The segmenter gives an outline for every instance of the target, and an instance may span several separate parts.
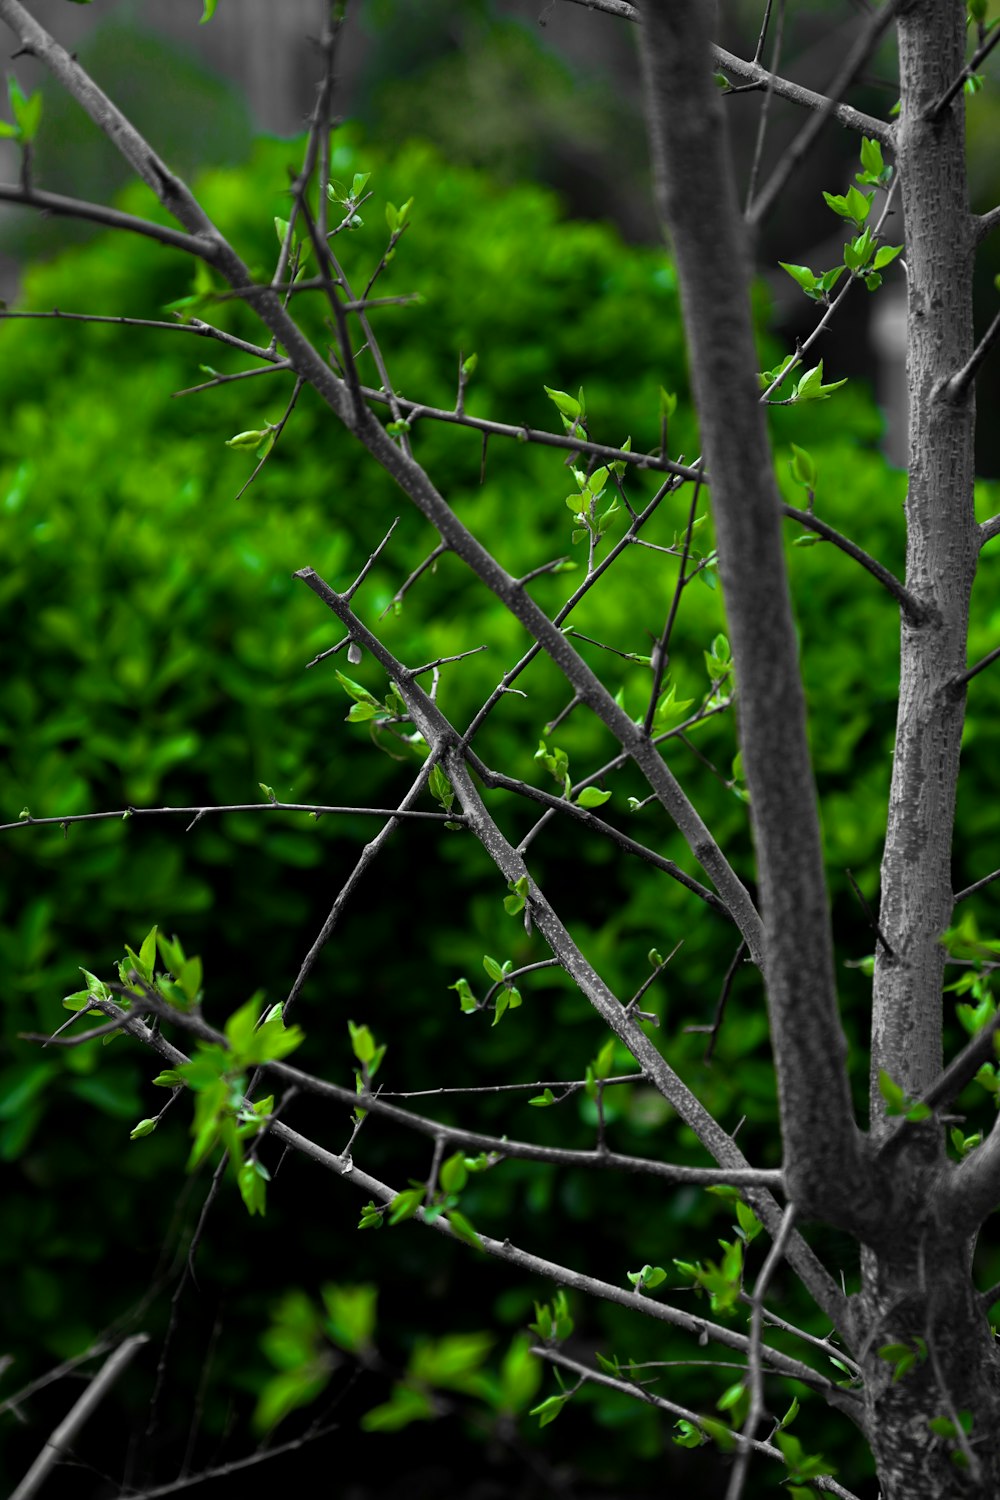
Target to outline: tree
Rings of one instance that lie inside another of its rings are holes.
[[[663,392],[658,448],[596,442],[584,395],[546,388],[563,429],[555,434],[466,410],[477,357],[461,354],[453,409],[401,397],[375,331],[376,287],[409,228],[410,203],[386,206],[388,238],[358,297],[338,249],[370,196],[364,172],[341,184],[329,167],[334,68],[342,7],[331,6],[322,37],[323,73],[272,276],[258,278],[191,192],[18,0],[0,0],[0,19],[106,132],[176,224],[56,197],[33,184],[30,155],[41,106],[12,83],[10,132],[22,146],[22,181],[0,197],[146,236],[196,259],[196,289],[169,330],[216,340],[294,383],[282,417],[228,439],[262,470],[287,441],[306,387],[435,530],[439,541],[397,589],[401,601],[442,554],[456,558],[525,630],[531,644],[501,678],[484,670],[476,714],[464,725],[437,702],[444,669],[477,651],[456,633],[455,651],[413,667],[365,608],[365,583],[392,548],[392,527],[346,587],[335,588],[306,563],[295,575],[335,617],[348,666],[382,669],[378,692],[340,671],[350,718],[396,754],[417,754],[420,769],[348,877],[281,1006],[250,999],[220,1027],[202,1015],[203,964],[156,930],[127,951],[114,984],[90,974],[69,1008],[104,1019],[61,1042],[126,1033],[165,1063],[156,1082],[195,1099],[191,1165],[230,1162],[251,1217],[266,1207],[268,1144],[299,1152],[363,1193],[362,1229],[409,1220],[564,1288],[619,1304],[737,1353],[743,1367],[712,1416],[648,1389],[646,1368],[625,1350],[595,1361],[564,1348],[573,1325],[563,1290],[536,1311],[533,1351],[562,1381],[534,1410],[548,1423],[584,1384],[601,1384],[665,1412],[684,1447],[713,1442],[734,1455],[727,1492],[737,1500],[755,1453],[783,1465],[793,1493],[848,1493],[825,1458],[808,1455],[774,1386],[796,1380],[861,1429],[885,1496],[992,1496],[1000,1486],[1000,1379],[989,1310],[996,1296],[973,1277],[975,1240],[997,1199],[997,1130],[958,1128],[950,1110],[969,1087],[1000,1098],[989,977],[998,947],[952,913],[1000,871],[955,894],[950,875],[958,766],[968,685],[1000,652],[967,666],[970,603],[981,548],[1000,532],[1000,517],[976,523],[973,484],[974,381],[1000,326],[974,343],[971,290],[973,256],[1000,213],[970,214],[963,141],[965,87],[1000,35],[979,0],[970,7],[976,48],[967,62],[965,6],[916,0],[871,11],[828,97],[808,93],[760,64],[710,47],[705,8],[690,0],[664,7],[599,4],[637,27],[657,199],[676,262],[702,451],[691,463],[669,456],[675,397]],[[587,1149],[537,1144],[431,1117],[387,1099],[375,1082],[386,1048],[369,1025],[350,1023],[356,1088],[285,1061],[304,1039],[292,1012],[356,885],[394,833],[420,821],[440,824],[440,840],[473,838],[498,872],[516,957],[482,959],[491,986],[482,1000],[466,978],[453,984],[462,1011],[501,1022],[521,1005],[520,977],[548,965],[567,975],[610,1033],[582,1079],[534,1085],[540,1111],[584,1090],[593,1103],[597,1142]],[[869,1128],[858,1126],[838,1001],[828,891],[782,525],[785,518],[854,559],[889,595],[900,616],[900,691],[873,957]],[[722,1002],[744,953],[762,976],[777,1085],[782,1166],[756,1168],[673,1065],[674,1041],[642,998],[670,961],[653,948],[649,975],[623,1004],[572,931],[573,899],[555,905],[536,876],[533,839],[553,819],[647,863],[738,934]],[[826,402],[843,383],[807,355],[844,297],[877,287],[895,260],[907,275],[910,455],[904,580],[814,513],[816,463],[796,444],[792,472],[808,506],[783,503],[768,434],[769,407]],[[516,1159],[719,1187],[736,1197],[737,1228],[720,1261],[675,1260],[676,1278],[710,1302],[711,1318],[652,1296],[668,1274],[646,1263],[618,1286],[540,1257],[479,1227],[468,1214],[468,1184]],[[567,561],[519,556],[518,537],[466,524],[418,458],[421,434],[436,423],[474,429],[486,440],[514,439],[568,455],[573,543],[587,558],[562,605],[543,609],[533,596]],[[828,271],[785,265],[821,316],[793,353],[761,374],[751,319],[749,236],[830,114],[860,135],[858,184],[825,199],[847,234],[842,261]],[[488,763],[488,726],[518,681],[546,658],[577,716],[592,715],[616,748],[575,781],[550,719],[534,756],[556,793]],[[756,897],[674,774],[670,750],[736,703],[739,754],[726,781],[747,810],[754,845]],[[727,152],[724,95],[745,85],[809,110],[804,131],[741,216]],[[265,1427],[322,1386],[319,1332],[364,1362],[373,1333],[371,1294],[331,1290],[322,1325],[299,1302],[286,1307],[276,1329],[305,1328],[294,1359],[263,1398]],[[565,620],[634,549],[663,614],[649,649],[628,629],[595,670]],[[638,1083],[657,1092],[716,1162],[712,1168],[611,1150],[609,1095]],[[688,584],[718,567],[728,625],[705,653],[710,686],[697,707],[678,699],[670,648]],[[466,1343],[409,1370],[370,1427],[391,1427],[432,1413],[431,1388],[476,1391],[482,1351]],[[794,1356],[763,1337],[779,1263],[788,1264],[837,1339],[835,1357],[805,1325]],[[894,124],[838,102],[890,24],[897,26],[901,106]],[[645,785],[629,806],[662,808],[710,885],[598,812],[633,775]],[[423,1175],[406,1187],[365,1170],[369,1120],[383,1120],[434,1142]],[[351,1141],[335,1153],[282,1118],[297,1091],[353,1111]],[[959,964],[968,1042],[944,1065],[943,985],[947,958]],[[840,1231],[857,1247],[856,1291],[836,1285],[813,1225]],[[259,318],[270,342],[235,337],[204,316],[235,294]],[[523,1345],[514,1347],[493,1402],[507,1411],[531,1388]],[[543,808],[542,821],[520,838],[500,793]],[[648,674],[639,715],[623,693],[621,657]],[[882,231],[897,190],[904,210],[903,245],[887,244]],[[654,542],[671,497],[681,497],[674,537]],[[25,811],[21,824],[71,824],[76,815]],[[643,474],[662,476],[646,504],[632,503]],[[322,299],[328,328],[309,322],[307,293]],[[266,817],[292,808],[263,784]],[[333,818],[343,807],[315,801],[295,810]],[[762,1260],[750,1247],[764,1229],[772,1245]],[[701,541],[706,490],[714,542]],[[139,1140],[157,1129],[154,1115],[134,1127]]]

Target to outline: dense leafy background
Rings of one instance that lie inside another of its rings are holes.
[[[0,625],[6,643],[0,806],[6,819],[142,805],[256,801],[262,781],[284,799],[392,805],[418,764],[405,747],[388,754],[352,725],[330,662],[304,670],[338,635],[313,596],[289,575],[307,563],[343,587],[400,513],[400,526],[358,599],[372,623],[435,538],[308,394],[257,483],[236,499],[253,461],[224,439],[279,417],[290,386],[280,374],[173,401],[170,393],[248,362],[186,334],[41,322],[8,323],[1,332]],[[102,975],[156,923],[205,958],[207,1016],[219,1023],[256,988],[282,1000],[337,890],[378,821],[246,814],[204,819],[188,834],[182,818],[15,830],[0,837],[0,957],[3,966],[0,1149],[5,1165],[5,1342],[17,1358],[8,1389],[81,1349],[119,1317],[164,1336],[179,1264],[209,1180],[184,1181],[189,1106],[181,1100],[153,1136],[130,1145],[129,1128],[162,1105],[149,1060],[123,1041],[44,1056],[18,1034],[58,1026],[81,964]],[[282,1341],[261,1343],[277,1305],[293,1320],[324,1283],[378,1282],[380,1367],[359,1375],[346,1357],[324,1393],[343,1429],[323,1442],[330,1469],[380,1495],[410,1466],[411,1494],[456,1491],[470,1462],[529,1493],[552,1463],[618,1495],[662,1471],[664,1444],[683,1484],[691,1462],[648,1411],[616,1398],[581,1396],[545,1434],[492,1418],[471,1375],[439,1424],[359,1437],[354,1418],[378,1404],[421,1340],[492,1329],[493,1369],[548,1287],[530,1284],[412,1227],[357,1234],[358,1199],[305,1162],[287,1159],[273,1184],[266,1220],[248,1220],[231,1181],[223,1183],[176,1317],[159,1426],[137,1461],[165,1477],[180,1464],[203,1366],[197,1465],[246,1449],[250,1415]],[[377,325],[397,389],[433,404],[450,405],[459,353],[479,353],[470,411],[555,427],[542,385],[585,390],[595,438],[655,445],[660,384],[680,394],[670,448],[695,454],[674,278],[659,251],[625,247],[609,227],[566,220],[547,191],[504,187],[417,144],[389,156],[348,131],[338,137],[336,176],[371,170],[374,197],[342,254],[359,284],[385,245],[384,204],[415,197],[412,224],[380,289],[422,292],[424,304],[380,311]],[[389,1049],[380,1077],[389,1089],[579,1077],[605,1039],[586,1006],[562,978],[528,976],[523,1007],[500,1024],[461,1015],[451,984],[463,973],[483,993],[482,954],[528,962],[546,955],[502,909],[503,881],[465,835],[404,830],[374,868],[306,987],[297,1017],[308,1035],[298,1061],[344,1083],[353,1078],[347,1019],[368,1023]],[[671,1058],[729,1129],[743,1117],[747,1154],[764,1165],[781,1160],[760,983],[741,971],[713,1066],[689,1026],[709,1022],[735,938],[679,886],[553,822],[532,845],[531,864],[599,969],[626,999],[648,973],[647,950],[685,945],[650,996]],[[897,621],[890,599],[833,548],[794,548],[788,532],[838,938],[845,965],[872,947],[843,870],[874,895],[893,732]],[[474,1181],[462,1205],[481,1228],[618,1282],[642,1263],[713,1257],[733,1215],[718,1198],[510,1164]],[[570,552],[569,475],[558,454],[494,441],[482,485],[477,435],[422,425],[415,450],[458,511],[514,572]],[[816,457],[819,512],[899,570],[905,479],[878,456],[879,416],[854,382],[830,404],[774,414],[779,471],[791,501],[790,441]],[[462,726],[526,644],[521,630],[447,557],[382,624],[387,642],[411,665],[485,643],[489,651],[443,670],[439,703]],[[184,259],[144,241],[105,236],[30,273],[23,305],[152,316],[191,289]],[[211,172],[198,185],[205,204],[255,269],[269,265],[297,145],[268,141],[244,168]],[[577,628],[624,651],[644,652],[668,605],[674,569],[633,548],[578,613]],[[998,689],[986,674],[973,689],[956,864],[959,886],[993,868],[1000,811],[991,795]],[[528,672],[476,742],[489,764],[546,785],[533,752],[566,695],[544,663]],[[675,745],[668,758],[748,879],[750,854],[744,805],[694,753]],[[701,654],[724,623],[719,593],[696,583],[687,592],[671,656],[678,697],[700,697],[709,686]],[[612,1108],[614,1141],[624,1149],[703,1161],[688,1132],[644,1089]],[[615,1309],[575,1305],[580,1346],[641,1358],[680,1358],[685,1343]],[[594,1137],[591,1105],[541,1112],[499,1095],[475,1111],[485,1129],[587,1146]],[[428,1151],[369,1120],[358,1160],[396,1186],[427,1173]],[[119,1470],[116,1424],[145,1424],[153,1360],[117,1394],[100,1435],[106,1469]],[[627,817],[626,797],[642,788],[622,773],[607,813],[691,870],[690,856],[654,810]],[[575,713],[553,735],[580,777],[609,756],[607,735]],[[10,1435],[10,1475],[24,1467],[64,1400],[62,1385],[31,1403],[32,1426]],[[866,978],[841,968],[859,1102],[864,1088]],[[288,1121],[338,1151],[348,1139],[348,1118],[296,1099]],[[643,708],[647,669],[583,648],[636,715]],[[736,744],[724,719],[698,732],[697,749],[728,778]],[[684,1375],[684,1400],[709,1410],[730,1378],[695,1370]],[[971,658],[990,648],[1000,622],[985,585],[976,603]],[[687,509],[686,496],[664,507],[651,539],[669,544]],[[540,579],[535,597],[554,609],[575,579]],[[497,816],[522,835],[533,815],[496,796]],[[825,1413],[806,1408],[803,1438],[831,1443]],[[865,1461],[840,1447],[842,1477],[861,1488]],[[257,338],[251,316],[232,304],[222,325]],[[378,693],[386,683],[368,662],[350,673]],[[440,1118],[472,1118],[470,1107],[433,1100]],[[847,1247],[826,1241],[827,1256],[851,1272]],[[122,200],[136,212],[154,212],[142,189]],[[484,1454],[466,1447],[466,1430],[488,1434]],[[103,1493],[76,1474],[65,1493]],[[320,304],[302,316],[326,340]],[[636,503],[653,492],[641,477],[628,490]],[[692,1297],[671,1269],[670,1296]],[[762,365],[779,349],[762,336]]]

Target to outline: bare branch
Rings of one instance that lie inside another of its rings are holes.
[[[108,1359],[63,1420],[54,1430],[28,1472],[10,1496],[10,1500],[31,1500],[40,1491],[52,1469],[68,1454],[77,1435],[138,1351],[149,1339],[148,1334],[136,1334],[125,1339]]]
[[[41,212],[93,222],[106,228],[135,233],[154,240],[171,249],[177,249],[202,259],[208,259],[206,242],[197,236],[179,231],[106,206],[36,189],[26,190],[23,186],[0,183],[0,201],[5,201],[36,209]]]
[[[781,508],[783,514],[834,545],[861,565],[895,598],[910,624],[919,625],[926,622],[927,610],[894,574],[856,544],[810,512],[783,503]]]
[[[884,4],[869,14],[868,21],[833,78],[823,105],[806,124],[791,144],[747,214],[747,222],[753,226],[759,225],[780,196],[799,161],[805,156],[819,135],[827,119],[834,116],[837,102],[854,80],[894,17],[899,0],[887,0]],[[864,132],[891,146],[894,141],[894,132],[881,122],[876,122],[877,130]]]
[[[410,809],[374,808],[361,806],[287,803],[276,800],[263,802],[206,806],[143,808],[130,807],[120,810],[58,816],[35,817],[27,814],[17,821],[0,825],[0,833],[26,827],[56,826],[65,828],[73,824],[112,820],[125,821],[134,818],[157,817],[173,815],[193,816],[196,822],[209,814],[303,812],[317,817],[321,815],[356,815],[386,818],[406,818],[419,821],[443,822],[460,820],[460,815]]]
[[[951,685],[953,693],[959,694],[966,684],[1000,657],[1000,646],[990,652],[953,681]]]
[[[979,528],[980,538],[980,546],[985,545],[989,541],[1000,535],[1000,515],[996,515],[980,524]]]
[[[977,243],[982,241],[998,227],[1000,227],[1000,205],[997,206],[978,217],[975,224],[975,230]]]
[[[954,904],[957,904],[975,894],[1000,878],[1000,868],[963,889],[954,896]]]
[[[891,124],[828,98],[790,80],[771,74],[756,61],[749,62],[714,44],[710,49],[713,65],[762,90],[767,89],[776,95],[809,110],[829,113],[839,124],[878,140],[884,145],[892,145],[893,129]],[[572,0],[577,4],[634,22],[641,22],[640,11],[626,0]]]
[[[1000,337],[1000,312],[995,317],[965,365],[946,384],[942,393],[944,399],[956,403],[964,401],[983,362]],[[1000,39],[1000,26],[993,34]]]
[[[966,80],[1000,41],[1000,28],[994,26],[989,34],[976,50],[964,68],[956,77],[946,91],[924,111],[924,116],[930,123],[938,119],[962,90]]]

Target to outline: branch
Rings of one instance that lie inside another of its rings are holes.
[[[974,1077],[982,1064],[995,1058],[994,1041],[1000,1025],[1000,1013],[969,1041],[922,1094],[917,1102],[925,1104],[934,1109],[949,1105]]]
[[[961,91],[967,78],[988,55],[1000,40],[1000,28],[994,26],[990,33],[976,50],[965,66],[945,92],[924,111],[924,118],[930,122],[936,121]]]
[[[188,1473],[171,1482],[139,1491],[129,1490],[120,1496],[118,1500],[160,1500],[164,1497],[212,1480],[228,1476],[276,1457],[286,1455],[337,1430],[336,1426],[321,1428],[311,1428],[300,1436],[272,1447],[261,1448],[243,1458],[216,1465],[195,1473]]]
[[[963,901],[1000,878],[1000,868],[965,888],[954,896],[954,905]]]
[[[242,813],[305,812],[317,817],[321,815],[358,815],[440,822],[461,820],[459,815],[419,810],[287,803],[275,801],[209,806],[142,808],[129,807],[121,810],[59,816],[36,817],[26,814],[17,821],[0,824],[0,833],[24,827],[58,826],[64,828],[72,824],[110,820],[126,821],[132,818],[157,817],[176,814],[193,817],[192,827],[208,814]]]
[[[977,243],[981,242],[1000,225],[1000,204],[980,216],[975,222],[975,235]]]
[[[939,1223],[948,1225],[957,1235],[974,1233],[1000,1203],[1000,1117],[997,1117],[985,1141],[956,1165],[949,1161],[935,1187],[933,1210]]]
[[[788,1191],[803,1214],[855,1229],[877,1208],[861,1133],[855,1122],[846,1069],[846,1043],[838,1016],[827,896],[813,777],[807,741],[805,706],[781,535],[781,509],[763,411],[753,387],[757,362],[750,312],[747,250],[727,150],[721,99],[707,63],[706,7],[698,0],[677,0],[669,7],[650,6],[641,33],[644,83],[658,204],[674,246],[701,434],[708,466],[721,575],[741,706],[741,745],[750,794],[765,928],[765,975],[779,1093]],[[809,1025],[803,1025],[802,997],[809,995]]]
[[[138,234],[157,241],[169,248],[177,249],[202,259],[208,259],[210,248],[204,239],[127,213],[113,208],[36,189],[27,190],[19,185],[0,183],[0,201],[7,201],[55,215],[81,219],[97,223],[104,227]],[[0,9],[0,17],[7,18]]]
[[[108,1359],[63,1420],[54,1430],[40,1453],[23,1479],[10,1496],[10,1500],[30,1500],[39,1492],[52,1469],[67,1456],[77,1435],[140,1348],[148,1342],[149,1335],[137,1334],[125,1339]]]
[[[909,624],[916,626],[926,622],[928,611],[894,574],[856,544],[810,512],[783,503],[782,513],[836,546],[866,569],[897,601]]]
[[[532,1347],[531,1353],[557,1366],[570,1370],[584,1381],[605,1386],[631,1396],[683,1420],[702,1430],[702,1418],[695,1412],[648,1392],[639,1384],[618,1379],[603,1371],[595,1370],[565,1355],[561,1351],[542,1346]],[[730,1433],[733,1443],[740,1449],[740,1459],[755,1451],[788,1466],[779,1448],[770,1443],[752,1439],[736,1431]],[[843,1487],[830,1476],[810,1477],[810,1484],[843,1500],[860,1500],[857,1496]]]
[[[463,410],[434,408],[396,395],[395,400],[400,410],[412,421],[424,418],[469,428],[491,436],[499,436],[534,445],[551,447],[598,458],[608,462],[624,462],[642,471],[663,472],[694,482],[707,482],[707,478],[699,468],[678,463],[657,455],[622,449],[571,436],[472,416]],[[361,393],[367,400],[390,405],[390,396],[384,391],[362,385]]]
[[[987,542],[1000,535],[1000,515],[995,515],[980,524],[979,528],[980,538],[980,547],[984,546]]]
[[[350,630],[351,636],[386,669],[404,700],[412,720],[443,765],[473,832],[508,882],[529,880],[528,913],[567,973],[608,1026],[632,1054],[648,1078],[723,1167],[745,1169],[748,1165],[739,1148],[670,1066],[633,1017],[594,970],[531,877],[522,858],[494,822],[475,787],[465,763],[465,750],[452,726],[403,665],[355,616],[345,598],[332,590],[310,567],[296,573]],[[845,1309],[845,1298],[802,1238],[795,1235],[787,1257],[820,1307],[838,1326]],[[764,1191],[748,1193],[748,1200],[774,1236],[778,1231],[782,1213],[769,1193]]]
[[[269,362],[276,368],[286,368],[289,363],[273,350],[257,346],[223,331],[197,318],[193,318],[186,322],[176,321],[172,322],[123,316],[76,313],[54,309],[50,311],[0,311],[0,319],[51,319],[89,323],[100,323],[184,333],[210,338],[246,354]]]
[[[794,82],[769,72],[757,63],[746,61],[713,44],[710,50],[713,63],[747,83],[762,90],[766,89],[784,99],[813,111],[828,111],[839,124],[879,140],[884,145],[891,146],[893,141],[893,126],[844,104],[840,104]],[[638,9],[624,0],[573,0],[586,8],[638,23],[642,20]]]
[[[729,1328],[613,1284],[609,1284],[518,1249],[508,1240],[498,1241],[480,1233],[481,1246],[489,1254],[529,1272],[590,1295],[616,1303],[694,1334],[702,1341],[707,1338],[744,1353],[749,1352],[749,1338]],[[397,1195],[395,1190],[356,1167],[350,1156],[331,1152],[276,1119],[270,1120],[268,1134],[389,1206]],[[191,1059],[163,1036],[110,1001],[97,1001],[93,1008],[120,1017],[122,1030],[174,1067],[184,1066]],[[832,1405],[848,1394],[802,1362],[768,1346],[765,1353],[775,1372],[797,1379],[824,1393]],[[196,1034],[200,1031],[209,1039],[226,1046],[225,1037],[190,1014],[171,1010],[169,1019]],[[378,1109],[378,1096],[342,1090],[351,1108]],[[453,1239],[458,1238],[443,1215],[429,1223],[419,1208],[414,1220]],[[337,1087],[305,1074],[295,1080],[322,1091]],[[298,1071],[283,1063],[268,1062],[267,1069],[279,1076],[297,1075]]]
[[[959,695],[966,684],[1000,657],[1000,647],[996,647],[960,676],[953,680],[950,686],[953,694]]]
[[[1000,336],[1000,314],[998,312],[964,367],[947,381],[942,391],[942,398],[953,403],[959,403],[965,399],[981,365]],[[994,34],[1000,39],[1000,25]]]
[[[867,23],[830,84],[829,96],[792,142],[746,216],[749,226],[758,226],[782,193],[795,168],[815,142],[828,118],[834,114],[837,101],[854,80],[895,15],[899,0],[886,0],[885,4],[870,12]],[[877,138],[885,144],[894,145],[894,130],[881,122],[874,122],[878,125]]]
[[[541,804],[562,815],[570,817],[594,831],[610,839],[624,850],[663,871],[728,920],[732,920],[730,912],[717,896],[684,871],[673,861],[642,844],[600,818],[593,812],[527,783],[491,770],[476,756],[469,754],[469,765],[488,788],[505,790]]]

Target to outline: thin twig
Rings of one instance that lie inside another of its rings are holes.
[[[782,508],[783,514],[837,547],[867,570],[896,600],[910,624],[919,625],[927,619],[927,610],[920,602],[893,573],[854,542],[811,513],[783,503]]]
[[[878,140],[884,145],[892,145],[894,136],[893,126],[887,122],[826,97],[785,78],[772,76],[757,63],[744,60],[718,46],[712,46],[711,53],[714,65],[760,89],[769,88],[776,95],[809,110],[827,113],[841,125]],[[634,22],[641,21],[639,10],[625,0],[572,0],[588,8]]]
[[[639,1383],[620,1379],[602,1370],[595,1370],[568,1356],[560,1350],[546,1346],[534,1346],[531,1353],[559,1367],[572,1371],[583,1381],[605,1386],[631,1396],[668,1413],[675,1418],[689,1422],[696,1429],[703,1431],[698,1413],[649,1392]],[[785,1464],[785,1459],[779,1448],[771,1443],[749,1438],[740,1433],[732,1432],[732,1440],[742,1453],[756,1452]],[[829,1475],[813,1477],[809,1482],[817,1488],[845,1500],[858,1500],[857,1496],[847,1490]]]
[[[836,103],[853,81],[894,17],[900,0],[886,0],[885,4],[871,14],[866,25],[832,80],[823,106],[807,122],[788,148],[746,216],[748,224],[755,227],[760,224],[773,205],[781,196],[796,166],[816,140],[828,118],[836,115]],[[878,139],[884,140],[885,124],[878,122]]]
[[[924,111],[924,118],[929,121],[935,121],[947,108],[962,89],[966,80],[1000,41],[1000,27],[994,26],[990,33],[976,50],[965,66],[945,92]]]
[[[746,949],[746,942],[741,940],[727,969],[716,1007],[712,1023],[708,1026],[693,1025],[685,1027],[685,1031],[690,1033],[709,1032],[709,1040],[702,1060],[707,1064],[711,1063],[723,1020],[727,1003],[736,974]]]
[[[1000,868],[963,889],[954,896],[954,904],[961,902],[982,890],[1000,878]]]
[[[762,1323],[764,1294],[784,1254],[784,1247],[793,1228],[796,1214],[794,1203],[789,1202],[785,1208],[780,1227],[757,1279],[751,1301],[751,1326],[748,1371],[750,1394],[749,1408],[742,1430],[744,1441],[739,1450],[727,1491],[726,1500],[740,1500],[746,1481],[753,1441],[763,1410]]]
[[[418,810],[343,805],[297,804],[269,800],[262,802],[205,806],[167,806],[156,808],[129,807],[125,809],[58,816],[35,817],[27,814],[15,822],[0,824],[0,833],[26,827],[58,826],[65,827],[72,824],[111,820],[126,821],[133,818],[156,817],[177,814],[194,817],[198,821],[206,815],[232,813],[302,812],[314,815],[356,815],[440,822],[460,820],[460,815]]]
[[[996,647],[960,676],[955,679],[952,684],[952,690],[957,693],[971,680],[1000,657],[1000,647]]]
[[[885,936],[871,907],[860,888],[850,869],[844,869],[853,891],[867,919],[884,951],[888,958],[895,959],[895,953]]]
[[[771,80],[764,91],[764,98],[761,108],[747,188],[744,213],[748,215],[755,195],[772,101],[775,95]],[[782,44],[785,14],[784,0],[779,0],[779,10],[771,66],[771,79],[776,75]],[[753,62],[759,64],[772,7],[772,0],[766,0],[765,14]]]

